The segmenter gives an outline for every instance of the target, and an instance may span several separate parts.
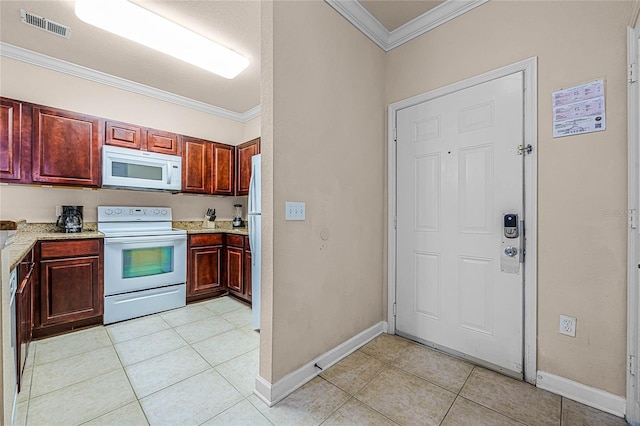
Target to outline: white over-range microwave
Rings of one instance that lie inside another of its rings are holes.
[[[182,159],[178,156],[162,154],[104,145],[102,155],[102,186],[107,187],[135,189],[160,190],[176,192],[181,191]]]

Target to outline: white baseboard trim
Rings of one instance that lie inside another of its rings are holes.
[[[626,410],[626,398],[595,388],[555,375],[538,370],[537,375],[537,387],[565,397],[619,417],[624,418]]]
[[[382,321],[367,329],[302,366],[298,369],[288,374],[277,382],[272,384],[260,376],[256,377],[254,394],[269,406],[273,406],[297,389],[318,375],[322,372],[315,366],[317,365],[325,370],[364,345],[379,335],[387,331],[387,323]]]

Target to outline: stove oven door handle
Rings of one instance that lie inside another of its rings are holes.
[[[169,236],[166,235],[154,236],[112,237],[105,237],[104,241],[105,245],[116,244],[129,244],[152,243],[163,242],[174,243],[177,241],[186,240],[186,234],[177,235]]]

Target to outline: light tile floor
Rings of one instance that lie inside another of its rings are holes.
[[[31,348],[18,407],[17,425],[321,425],[625,425],[624,420],[435,351],[396,336],[383,334],[327,370],[270,409],[252,393],[258,370],[259,335],[250,327],[250,308],[228,297],[224,297],[172,311],[102,327],[96,327],[35,342]]]

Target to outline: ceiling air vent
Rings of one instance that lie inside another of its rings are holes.
[[[52,21],[21,9],[20,11],[21,17],[22,22],[29,25],[43,30],[56,35],[66,38],[70,38],[71,29],[68,27]]]

